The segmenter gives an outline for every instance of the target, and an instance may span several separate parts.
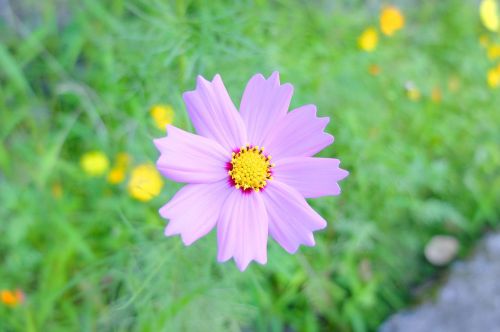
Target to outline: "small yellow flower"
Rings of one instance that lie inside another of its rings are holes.
[[[487,76],[487,81],[488,85],[492,88],[497,88],[500,84],[500,64],[497,68],[493,68],[488,71]]]
[[[484,48],[487,48],[489,45],[490,41],[488,36],[484,34],[479,37],[479,41],[480,45]]]
[[[60,199],[62,196],[63,191],[62,188],[61,184],[58,182],[57,182],[53,184],[51,189],[52,195],[55,199]]]
[[[130,163],[131,157],[126,153],[121,152],[117,155],[116,159],[115,164],[108,174],[107,181],[112,184],[118,184],[122,182],[125,178],[125,175],[128,167]]]
[[[378,75],[379,73],[380,75],[381,69],[377,64],[371,64],[368,69],[369,73],[374,76]]]
[[[155,105],[151,108],[150,112],[151,116],[152,117],[157,128],[162,129],[160,130],[165,130],[167,125],[172,124],[174,119],[174,111],[171,105]]]
[[[160,192],[163,186],[163,181],[160,175],[154,166],[150,164],[141,164],[132,170],[131,177],[128,184],[128,190],[130,195],[134,198],[141,201],[148,201],[157,196]]]
[[[370,52],[374,51],[378,43],[378,34],[375,28],[371,27],[370,27],[366,29],[365,29],[358,39],[358,44],[359,48],[363,50],[363,51]]]
[[[495,45],[490,45],[487,49],[488,58],[491,60],[496,60],[494,59],[500,58],[500,44],[493,44]]]
[[[420,100],[421,94],[419,90],[415,85],[413,82],[409,81],[405,84],[405,88],[407,93],[408,98],[412,101],[416,101]]]
[[[15,307],[23,303],[25,298],[24,293],[20,290],[11,291],[9,290],[4,290],[0,291],[0,301],[4,304],[11,307]]]
[[[112,184],[118,184],[122,182],[125,178],[125,169],[121,167],[113,167],[108,174],[107,181]]]
[[[420,91],[416,88],[412,89],[407,91],[408,98],[412,101],[418,101],[420,99],[421,95]]]
[[[453,75],[449,77],[448,82],[448,89],[449,91],[454,93],[459,91],[461,87],[461,81],[460,77],[456,75]]]
[[[493,31],[498,31],[500,26],[498,9],[498,5],[496,0],[483,0],[480,5],[480,17],[483,24],[488,30]]]
[[[380,26],[382,33],[388,36],[392,36],[397,31],[404,27],[405,21],[404,17],[400,10],[393,6],[386,6],[382,11],[380,15]]]
[[[86,153],[81,157],[80,164],[82,168],[88,175],[93,176],[101,176],[106,172],[109,167],[109,161],[107,157],[103,152],[97,151],[92,151]]]
[[[442,99],[442,92],[440,88],[436,86],[436,87],[433,88],[431,92],[431,100],[436,103],[440,103]]]

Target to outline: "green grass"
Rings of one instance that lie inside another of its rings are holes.
[[[365,54],[357,48],[357,38],[366,26],[378,24],[378,7],[358,1],[337,3],[294,1],[211,1],[209,6],[203,1],[118,0],[48,1],[10,1],[0,17],[0,288],[22,288],[28,297],[25,305],[13,309],[0,305],[0,331],[235,331],[246,328],[261,331],[373,331],[387,315],[410,302],[412,287],[436,271],[423,258],[423,247],[433,234],[450,234],[461,240],[463,255],[484,229],[498,226],[500,211],[500,93],[486,85],[486,71],[492,66],[478,40],[485,30],[481,27],[475,1],[426,1],[418,5],[396,0],[406,17],[406,27],[391,38],[382,37],[375,53]],[[279,69],[283,81],[295,84],[294,106],[315,102],[321,115],[332,117],[328,129],[337,139],[322,155],[339,157],[351,176],[342,183],[342,196],[312,200],[311,204],[330,222],[327,229],[316,234],[317,246],[289,256],[272,241],[269,245],[269,262],[265,267],[254,264],[243,274],[231,263],[217,265],[214,233],[190,247],[184,247],[179,238],[165,238],[158,210],[180,186],[167,181],[161,196],[145,204],[128,196],[125,183],[114,187],[101,178],[88,178],[79,167],[80,155],[89,150],[102,150],[111,158],[121,151],[129,152],[135,165],[158,158],[151,140],[164,134],[155,128],[147,110],[155,103],[171,103],[176,110],[175,125],[192,130],[180,94],[194,87],[197,73],[209,78],[220,72],[237,105],[246,81],[257,71],[267,75]],[[409,101],[404,88],[406,81],[413,81],[423,95],[419,101]],[[444,95],[440,103],[430,100],[433,87],[439,87]],[[59,182],[62,187],[62,198],[53,198],[52,187]],[[372,77],[367,69],[374,63],[381,67],[381,74]],[[488,34],[490,39],[500,42],[500,35]]]

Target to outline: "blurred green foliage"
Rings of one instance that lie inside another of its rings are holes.
[[[432,235],[442,233],[457,236],[465,249],[485,228],[497,226],[500,214],[500,94],[486,85],[486,72],[491,65],[478,39],[483,33],[475,1],[395,1],[406,16],[406,26],[392,38],[381,37],[375,53],[365,53],[357,48],[357,38],[368,25],[378,25],[379,1],[347,1],[332,3],[325,1],[200,1],[120,0],[44,1],[0,1],[0,266],[0,288],[21,288],[26,292],[26,304],[17,308],[0,307],[0,331],[234,331],[246,328],[262,331],[373,331],[387,315],[410,301],[412,287],[436,271],[423,258],[423,247]],[[80,155],[89,150],[103,150],[110,158],[126,150],[136,164],[157,159],[151,138],[162,136],[148,115],[151,104],[171,103],[176,111],[175,125],[192,130],[181,99],[181,92],[194,88],[197,73],[209,78],[220,72],[237,105],[246,81],[257,71],[267,75],[279,69],[283,81],[295,84],[294,106],[315,102],[321,115],[332,117],[328,130],[337,140],[322,155],[339,157],[351,176],[342,183],[343,193],[340,197],[316,199],[310,203],[330,222],[326,230],[316,234],[317,246],[290,256],[270,240],[268,265],[254,264],[243,274],[232,263],[217,265],[214,233],[186,249],[178,238],[163,237],[164,221],[156,214],[159,209],[180,186],[168,181],[161,196],[147,203],[135,201],[126,193],[126,184],[112,186],[103,178],[87,178],[79,166]],[[422,92],[419,100],[409,100],[404,87],[409,81]],[[442,101],[433,101],[431,96],[434,89],[442,91]],[[368,74],[373,64],[381,68],[378,75]],[[61,196],[54,195],[54,186],[61,186]]]

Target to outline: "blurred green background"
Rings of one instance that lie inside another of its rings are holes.
[[[414,288],[439,270],[425,260],[424,247],[434,234],[447,234],[459,239],[462,257],[483,232],[500,224],[500,92],[494,71],[500,59],[494,48],[500,44],[500,35],[482,26],[477,1],[274,1],[46,0],[0,1],[0,290],[21,289],[25,296],[19,305],[0,304],[0,331],[373,331],[393,311],[408,305],[414,297]],[[220,72],[237,106],[247,80],[258,71],[267,76],[274,70],[280,71],[282,82],[291,82],[295,88],[292,107],[315,102],[321,116],[332,117],[327,130],[335,136],[335,143],[321,154],[338,157],[351,175],[341,183],[343,194],[309,202],[330,222],[326,230],[316,233],[317,247],[302,247],[296,255],[289,255],[271,240],[269,244],[269,262],[265,267],[254,263],[242,274],[233,263],[216,264],[216,240],[213,233],[187,248],[178,237],[163,237],[164,222],[156,212],[181,186],[165,180],[161,194],[148,201],[133,198],[128,188],[133,167],[154,162],[158,156],[151,139],[165,135],[155,125],[150,110],[153,105],[170,105],[174,112],[173,124],[192,131],[181,97],[183,91],[193,89],[198,73],[208,78]],[[390,37],[380,32],[379,15],[385,4],[397,6],[406,20],[403,28]],[[80,161],[89,151],[99,151],[106,161],[93,177]],[[379,38],[375,49],[368,52],[359,47],[359,35],[372,26]],[[110,181],[109,172],[122,152],[128,155],[131,163],[121,169],[126,179]]]

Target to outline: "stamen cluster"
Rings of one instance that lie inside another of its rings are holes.
[[[258,192],[267,185],[267,181],[272,179],[272,175],[271,168],[275,165],[270,162],[272,156],[263,154],[264,149],[257,146],[246,145],[242,147],[237,151],[232,153],[232,158],[229,164],[229,169],[228,173],[232,181],[237,189],[243,189],[244,191],[251,190]]]

